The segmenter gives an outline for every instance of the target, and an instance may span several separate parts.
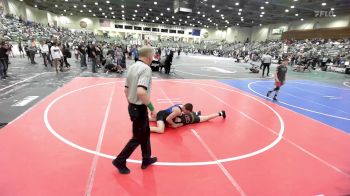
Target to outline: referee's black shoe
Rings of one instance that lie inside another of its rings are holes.
[[[121,161],[117,159],[114,159],[112,162],[112,163],[118,170],[120,174],[128,174],[130,173],[130,169],[126,167],[125,162],[124,163]]]
[[[157,157],[150,157],[152,158],[144,159],[143,159],[141,167],[141,169],[145,169],[150,165],[156,162],[157,162]]]

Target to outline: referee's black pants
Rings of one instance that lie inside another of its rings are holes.
[[[151,155],[150,134],[149,120],[147,107],[145,105],[141,105],[129,104],[128,109],[131,121],[132,121],[133,136],[132,137],[117,157],[117,160],[124,164],[126,163],[126,161],[138,146],[138,145],[142,145],[141,146],[142,155],[143,159],[149,159]]]
[[[269,75],[270,69],[270,63],[263,63],[263,69],[262,76],[264,76],[265,70],[267,67],[267,77]]]

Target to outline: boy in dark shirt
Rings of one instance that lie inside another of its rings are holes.
[[[267,97],[269,97],[272,92],[275,91],[275,94],[273,98],[274,101],[277,101],[277,96],[281,86],[283,86],[285,82],[286,78],[287,68],[288,63],[288,59],[285,55],[285,57],[283,57],[280,65],[276,68],[275,81],[275,88],[267,93]]]

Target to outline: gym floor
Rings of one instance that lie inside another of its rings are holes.
[[[0,189],[1,195],[177,195],[350,195],[350,159],[348,155],[350,151],[350,76],[336,73],[313,71],[309,73],[297,73],[289,69],[286,85],[280,91],[279,102],[274,102],[265,97],[266,92],[273,87],[273,80],[269,78],[261,78],[260,74],[249,73],[250,64],[236,63],[231,59],[196,55],[183,55],[174,58],[174,69],[170,76],[155,72],[153,80],[152,99],[157,109],[163,109],[175,103],[193,102],[195,110],[201,110],[203,114],[215,113],[223,109],[227,111],[227,118],[173,129],[169,128],[164,134],[151,134],[152,154],[158,157],[159,162],[145,170],[140,169],[140,152],[138,148],[127,163],[132,172],[128,175],[120,175],[110,162],[131,136],[131,124],[127,112],[127,103],[123,94],[124,75],[99,73],[92,74],[91,69],[81,70],[78,62],[71,60],[72,70],[56,75],[53,69],[44,67],[41,61],[36,65],[29,65],[26,58],[11,58],[9,79],[0,83],[0,122],[10,123],[0,130],[0,156],[1,168]],[[270,76],[275,72],[273,65]]]

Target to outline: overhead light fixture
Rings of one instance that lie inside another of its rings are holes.
[[[215,5],[210,6],[213,8],[215,8]]]
[[[220,10],[216,10],[216,12],[220,12]]]
[[[242,12],[242,9],[239,9],[239,12]]]
[[[137,15],[133,14],[134,17],[137,17],[135,16]]]
[[[238,15],[241,15],[241,12],[238,12]]]
[[[327,4],[325,2],[320,5],[325,6],[327,5]]]
[[[122,10],[122,13],[124,13],[124,10]]]
[[[262,24],[259,24],[259,26],[262,26]]]
[[[163,13],[160,13],[161,16],[163,16]]]
[[[93,16],[96,16],[96,14],[93,14]]]
[[[238,6],[239,6],[239,2],[236,2],[235,5]]]
[[[293,5],[292,4],[291,9],[294,9],[296,7]]]
[[[33,7],[37,7],[37,5],[36,5]]]
[[[124,8],[124,5],[121,5],[121,8]]]
[[[302,18],[299,20],[304,21],[304,19]]]
[[[55,3],[55,7],[58,7],[57,3],[56,5]]]
[[[154,5],[157,5],[157,2],[155,0]]]
[[[266,12],[261,12],[262,15],[266,14],[264,13]]]
[[[260,17],[263,17],[263,15],[260,15]]]
[[[95,5],[98,5],[98,2],[95,2]]]
[[[149,9],[149,11],[152,11],[152,9]]]
[[[115,16],[113,16],[111,17],[115,18]]]
[[[86,7],[85,3],[83,6],[84,7]]]
[[[137,7],[140,7],[139,3],[138,5],[137,3]]]
[[[77,8],[77,6],[75,5],[72,7]]]
[[[113,15],[116,13],[112,12],[110,13]]]
[[[262,7],[261,5],[260,9],[264,9],[263,5]]]
[[[112,7],[109,7],[109,10],[112,10]]]
[[[84,10],[80,10],[81,14],[83,11]]]
[[[172,16],[173,19],[176,17]]]
[[[139,11],[135,10],[133,11],[136,13]]]
[[[334,8],[331,8],[331,11],[334,11]]]
[[[106,1],[107,4],[111,3],[109,2],[111,1]]]
[[[132,20],[135,20],[135,18],[132,18]]]
[[[296,12],[295,16],[299,16],[298,12],[297,14]]]
[[[202,12],[198,11],[197,14],[200,14]]]
[[[285,11],[286,13],[290,11],[288,10],[287,8]]]
[[[99,11],[102,11],[102,8],[99,8]]]
[[[66,10],[63,11],[66,12]]]
[[[267,2],[266,0],[265,4],[269,4],[268,0]]]
[[[170,11],[170,8],[167,8],[167,11]]]
[[[203,17],[205,17],[204,13],[202,16]]]
[[[102,13],[102,15],[105,15],[105,13]]]

